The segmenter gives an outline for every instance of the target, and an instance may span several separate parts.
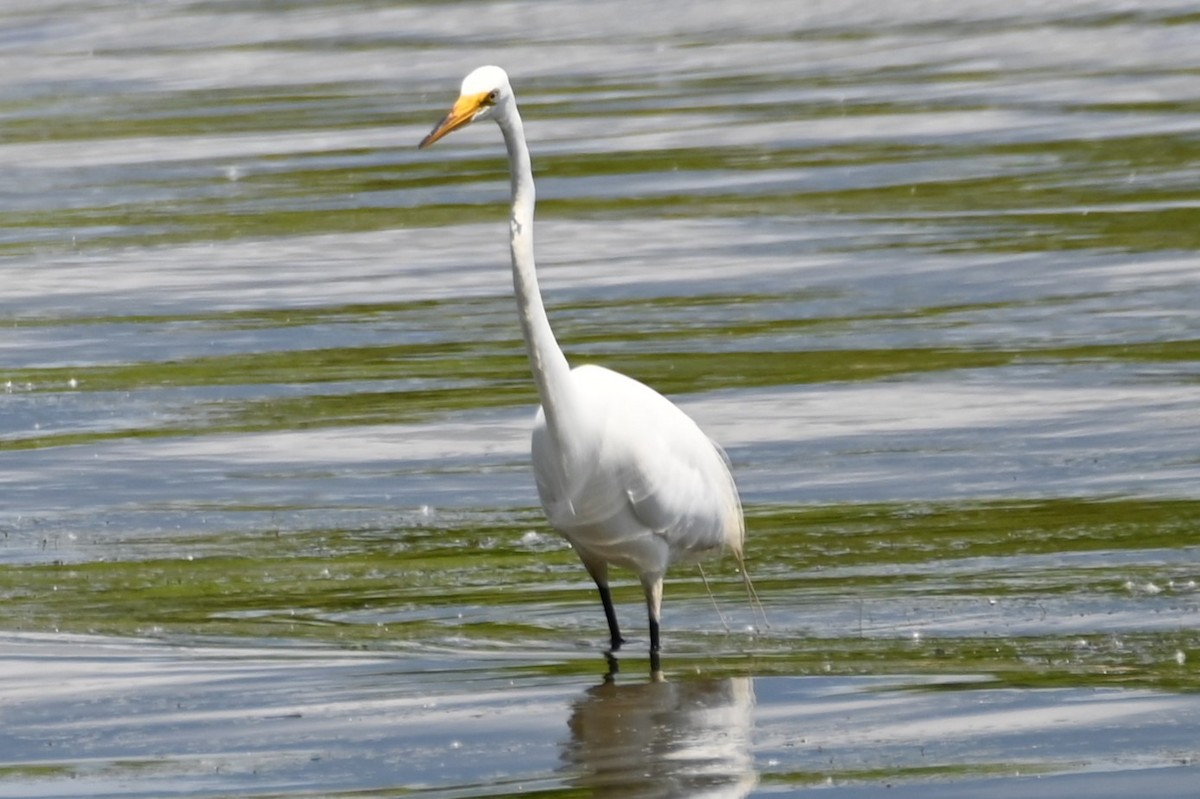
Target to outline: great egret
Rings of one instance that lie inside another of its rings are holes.
[[[501,129],[508,153],[512,193],[510,243],[515,297],[532,372],[541,402],[532,431],[532,459],[540,501],[551,525],[570,543],[599,589],[614,651],[623,643],[607,579],[610,565],[636,571],[644,590],[647,604],[652,665],[657,672],[663,578],[671,563],[693,561],[713,550],[727,547],[737,560],[754,603],[753,590],[743,567],[744,520],[738,492],[723,450],[703,433],[693,420],[658,392],[620,373],[593,364],[570,367],[552,332],[538,287],[534,261],[533,232],[535,193],[530,157],[514,94],[504,69],[487,65],[469,73],[451,110],[418,145],[422,149],[474,121],[493,118]]]

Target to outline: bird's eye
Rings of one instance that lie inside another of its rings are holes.
[[[498,96],[498,90],[493,90],[487,94],[486,102],[490,105],[494,105],[496,103]]]

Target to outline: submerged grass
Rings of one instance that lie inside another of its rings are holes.
[[[470,390],[518,382],[528,384],[528,362],[520,340],[370,346],[309,350],[286,350],[128,364],[8,370],[0,377],[35,391],[60,391],[74,380],[78,388],[89,391],[121,391],[157,387],[242,385],[251,384],[309,384],[397,380],[471,381]],[[654,384],[665,393],[686,393],[713,389],[859,380],[959,369],[989,368],[1021,361],[1094,361],[1183,362],[1200,361],[1200,341],[1194,340],[1012,349],[933,347],[788,351],[733,350],[725,352],[675,351],[658,346],[652,351],[636,351],[647,343],[631,340],[632,348],[609,337],[607,351],[589,345],[586,355],[571,356],[572,339],[565,339],[564,348],[576,363],[599,362]],[[728,349],[740,331],[719,327],[706,330],[703,335],[723,342]],[[444,406],[446,413],[472,407],[448,401]],[[479,408],[491,405],[485,392],[475,392]],[[450,393],[462,389],[456,386],[442,389]],[[661,367],[664,362],[671,366],[664,374]]]
[[[936,764],[916,766],[861,769],[847,768],[838,768],[825,771],[765,771],[759,775],[760,782],[767,785],[799,787],[828,787],[858,783],[873,784],[889,789],[898,783],[969,778],[980,779],[1007,777],[1019,775],[1034,776],[1063,769],[1062,763],[1049,764],[1037,761],[1001,763],[996,762]]]
[[[1083,248],[1143,252],[1197,249],[1196,164],[1200,149],[1194,136],[1168,131],[1090,139],[1023,142],[895,141],[821,141],[815,146],[768,144],[631,149],[616,159],[607,149],[539,152],[535,141],[535,166],[544,187],[538,213],[545,218],[745,217],[762,216],[896,222],[910,229],[902,244],[919,249],[1025,252]],[[89,249],[452,225],[502,220],[507,172],[499,147],[482,156],[416,157],[409,148],[347,149],[239,157],[236,179],[230,178],[228,157],[162,165],[120,203],[85,204],[78,195],[49,200],[50,207],[9,210],[0,251],[22,252],[45,244],[47,231],[62,231],[74,248]],[[79,135],[74,125],[93,127],[92,133],[119,139],[141,131],[157,137],[167,153],[179,134],[209,135],[225,127],[238,134],[257,124],[262,135],[306,121],[325,136],[353,127],[430,121],[422,112],[384,113],[353,93],[327,99],[319,86],[311,97],[266,96],[237,103],[221,97],[202,100],[222,104],[182,118],[161,110],[148,117],[158,99],[107,120],[20,120],[13,135],[39,140]],[[885,104],[807,108],[812,119],[965,112],[963,105],[917,109]],[[662,190],[612,194],[613,179],[689,175],[686,192],[665,179]],[[771,123],[780,104],[773,101],[758,108],[741,103],[735,108],[741,121]],[[651,113],[723,114],[727,108],[680,107]],[[103,196],[109,174],[98,169],[88,193]],[[1195,113],[1187,104],[1168,104],[1155,113]],[[862,247],[857,236],[829,246]],[[600,119],[603,109],[589,105],[588,115]],[[746,176],[739,186],[731,189],[729,177]],[[1093,113],[1114,113],[1120,109],[1095,107]],[[787,104],[788,121],[801,111]]]
[[[343,326],[351,337],[380,326],[426,331],[421,340],[398,343],[366,343],[332,347],[251,349],[219,355],[194,355],[165,360],[5,369],[0,376],[10,394],[75,396],[106,392],[115,396],[135,391],[152,403],[167,390],[199,387],[229,390],[191,397],[186,406],[169,408],[142,423],[58,430],[49,425],[9,432],[0,439],[0,451],[65,446],[115,439],[427,421],[466,411],[537,404],[526,355],[511,316],[511,299],[504,297],[269,311],[17,321],[38,328],[59,324],[88,330],[110,324],[146,328],[147,335],[196,328],[197,335],[234,335],[239,331],[304,330],[316,342],[328,339],[327,326]],[[1008,303],[985,303],[905,308],[889,312],[807,316],[817,304],[811,297],[761,294],[655,298],[569,304],[552,311],[568,356],[575,363],[600,363],[646,382],[667,394],[900,378],[957,370],[989,369],[1035,363],[1074,364],[1091,362],[1177,364],[1184,379],[1194,379],[1194,364],[1200,363],[1200,341],[1191,338],[1049,346],[886,346],[873,348],[838,346],[838,338],[902,325],[967,324],[974,317],[1012,309]],[[709,322],[674,323],[723,306],[739,309],[736,314],[716,314]],[[469,331],[452,321],[463,317],[479,320]],[[1091,295],[1061,298],[1061,302],[1084,301]]]
[[[531,133],[555,131],[533,145],[543,218],[735,220],[766,216],[848,232],[795,245],[829,251],[1182,253],[1200,251],[1200,152],[1191,67],[1162,62],[1106,74],[1050,57],[1017,66],[987,55],[995,41],[1054,39],[1058,31],[1119,26],[1149,42],[1151,28],[1196,25],[1196,13],[1104,12],[881,23],[868,30],[849,23],[727,36],[645,34],[635,45],[725,48],[699,73],[638,79],[632,62],[610,80],[555,73],[521,89]],[[446,37],[306,24],[259,36],[237,20],[205,32],[205,15],[260,13],[259,3],[189,3],[185,23],[196,27],[170,81],[144,71],[172,54],[150,41],[125,50],[119,24],[89,59],[95,73],[70,75],[76,36],[38,28],[53,76],[3,101],[6,149],[14,174],[0,230],[0,250],[19,279],[30,252],[46,264],[60,251],[89,269],[134,250],[199,241],[232,251],[241,242],[403,228],[502,223],[507,176],[498,141],[420,154],[398,132],[425,128],[444,110],[443,99],[369,74],[345,82],[320,74],[244,76],[223,87],[186,71],[232,55],[379,52],[378,63],[447,47]],[[722,635],[699,579],[678,568],[667,583],[666,665],[673,679],[697,671],[712,675],[943,675],[945,680],[887,690],[966,691],[976,688],[1125,687],[1200,692],[1199,501],[1118,497],[748,508],[750,565],[773,629]],[[271,508],[218,496],[208,508],[174,507],[160,534],[122,533],[119,513],[162,514],[167,497],[109,511],[94,539],[0,563],[0,629],[164,638],[170,642],[270,640],[388,651],[427,647],[502,675],[595,675],[605,625],[579,560],[529,511],[405,522],[254,530]],[[412,422],[535,402],[509,298],[214,313],[24,318],[19,308],[1,312],[4,326],[38,326],[53,364],[3,369],[1,451],[82,445],[113,439]],[[953,371],[1034,365],[1140,364],[1162,381],[1196,381],[1200,342],[1181,313],[1155,327],[1094,328],[1103,340],[1041,324],[1021,343],[947,344],[935,325],[965,325],[1013,307],[960,293],[961,303],[828,317],[796,296],[677,297],[565,304],[553,312],[569,356],[615,367],[670,394],[832,382],[897,380]],[[850,781],[878,790],[893,784],[1038,771],[1010,749],[993,760],[862,762],[762,770],[767,792]],[[179,789],[222,791],[220,759],[60,759],[61,727],[30,762],[0,764],[0,781],[44,783],[100,775],[106,786],[157,770],[205,776]],[[721,58],[754,46],[758,36],[768,44],[867,42],[867,56],[733,72]],[[74,341],[103,341],[110,326],[132,328],[145,339],[173,329],[187,351],[71,363]],[[596,788],[569,787],[554,778],[448,787],[437,795],[591,797]],[[264,789],[256,773],[244,790],[363,797],[429,793],[418,786]],[[37,513],[39,480],[55,481],[56,470],[102,468],[82,446],[34,475],[22,510]],[[643,618],[641,588],[625,574],[614,590],[632,632]],[[712,579],[725,609],[745,600],[727,561]],[[296,11],[312,23],[337,3],[271,3],[274,16]],[[983,58],[955,59],[936,43],[979,38]],[[420,331],[395,343],[360,331],[381,323]],[[1154,298],[1107,306],[1115,314],[1148,318]],[[297,334],[198,347],[229,332]],[[1043,296],[1054,314],[1097,288],[1085,286],[1065,301]],[[194,511],[221,517],[222,532],[190,520]],[[643,668],[640,641],[623,659],[629,672]],[[888,339],[887,333],[925,323],[923,335]],[[787,349],[799,333],[822,349]],[[54,521],[33,520],[38,535],[54,536]],[[532,653],[520,659],[487,658],[498,651]],[[301,337],[331,325],[342,335]],[[14,531],[0,525],[0,555]],[[411,754],[376,751],[378,762]],[[504,314],[502,329],[480,311]],[[736,304],[762,313],[724,313]]]
[[[1106,619],[1113,611],[1158,614],[1200,602],[1195,561],[1182,555],[1195,547],[1194,520],[1200,517],[1198,501],[1115,499],[1107,501],[1057,500],[958,504],[751,508],[750,567],[775,628],[753,638],[740,633],[716,647],[710,633],[670,630],[672,654],[679,667],[733,674],[986,674],[1013,686],[1127,685],[1200,691],[1200,634],[1191,629],[1111,630]],[[378,647],[445,642],[467,650],[519,647],[572,650],[579,637],[603,639],[602,622],[590,583],[569,548],[529,543],[527,532],[544,524],[532,512],[492,523],[247,534],[235,532],[129,541],[119,559],[0,566],[0,594],[6,628],[169,638],[286,638],[346,647]],[[668,580],[668,606],[707,606],[703,587],[684,569]],[[936,622],[968,605],[980,617],[962,633],[937,633]],[[625,613],[641,604],[637,581],[623,580],[614,592]],[[1101,608],[1064,625],[1062,619],[1045,620],[1047,608]],[[735,576],[718,574],[715,584],[728,603],[741,593]],[[871,616],[869,626],[852,620],[864,602]],[[536,668],[590,669],[574,662],[544,664]],[[927,627],[933,634],[915,639],[910,631]]]

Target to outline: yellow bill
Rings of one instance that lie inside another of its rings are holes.
[[[450,133],[470,123],[483,108],[493,104],[489,92],[482,92],[478,94],[460,96],[450,111],[419,144],[420,149],[426,148]]]

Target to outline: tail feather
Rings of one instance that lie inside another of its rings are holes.
[[[736,559],[747,593],[748,600],[753,612],[761,622],[761,626],[755,626],[759,631],[770,628],[763,605],[756,591],[746,568],[744,554],[745,530],[745,521],[738,490],[732,475],[732,462],[724,448],[717,442],[710,438],[710,442],[724,463],[729,482],[730,498],[726,528],[726,544]],[[718,608],[718,616],[722,616]],[[729,629],[727,622],[724,626]],[[708,584],[705,578],[706,589]]]
[[[710,443],[725,466],[725,474],[729,494],[725,509],[724,529],[725,537],[725,544],[733,553],[740,563],[744,551],[745,529],[744,516],[738,489],[732,474],[732,463],[727,453],[719,443],[710,438]]]

